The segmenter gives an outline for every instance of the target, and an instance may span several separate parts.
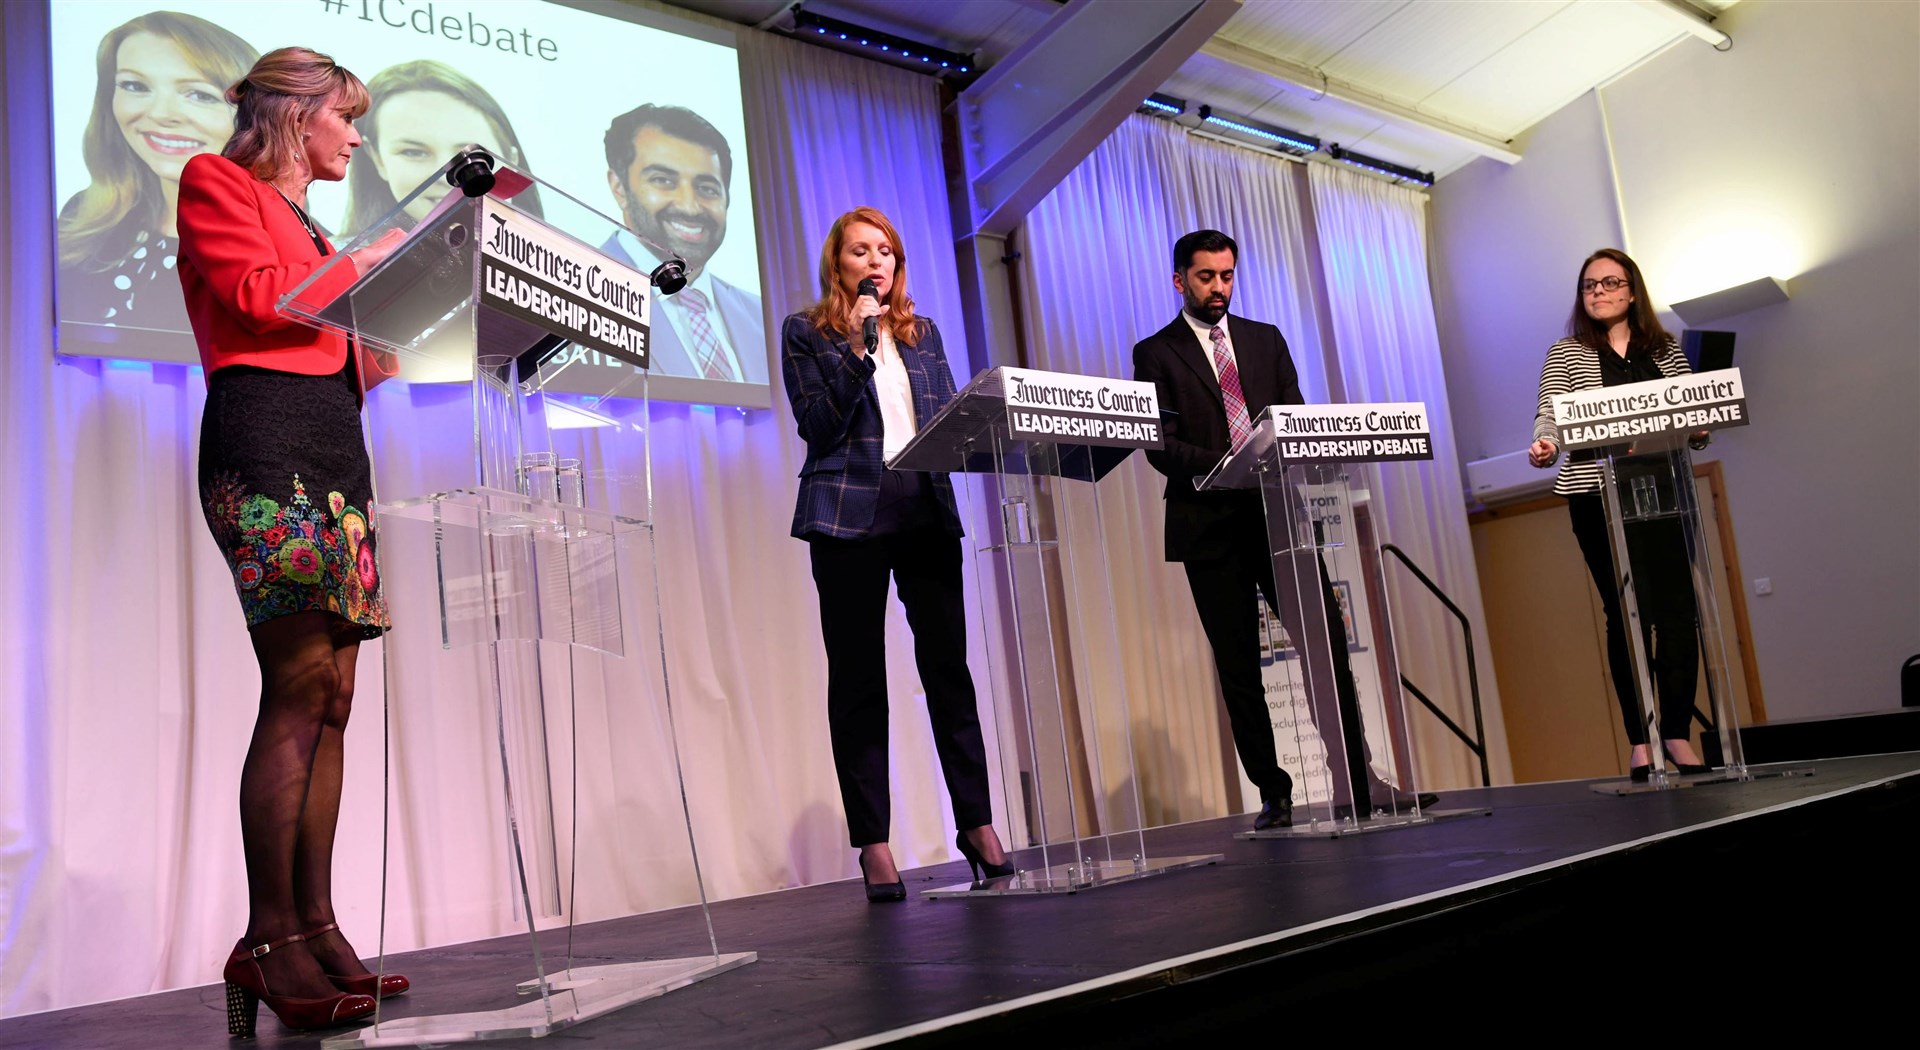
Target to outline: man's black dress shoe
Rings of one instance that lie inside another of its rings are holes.
[[[1265,801],[1255,819],[1253,826],[1253,831],[1261,831],[1279,827],[1290,827],[1292,823],[1292,812],[1293,806],[1291,796]]]

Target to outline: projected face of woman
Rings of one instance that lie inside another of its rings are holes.
[[[233,109],[224,100],[221,88],[212,83],[175,42],[151,33],[135,33],[122,42],[117,53],[112,108],[114,118],[132,152],[163,181],[177,182],[187,160],[197,153],[219,153],[233,133]]]
[[[444,92],[420,90],[397,93],[380,102],[370,123],[375,132],[371,159],[396,200],[403,198],[461,149],[479,144],[506,165],[517,161],[502,148],[500,133],[477,107]],[[422,219],[451,188],[442,180],[407,206],[406,212],[414,220]]]

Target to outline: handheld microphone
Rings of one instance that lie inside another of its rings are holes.
[[[870,316],[863,321],[863,333],[865,348],[869,354],[874,353],[877,345],[878,329],[878,317]],[[868,296],[879,302],[879,295],[876,284],[871,277],[861,279],[857,290],[859,295]]]

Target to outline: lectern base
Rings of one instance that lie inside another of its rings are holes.
[[[1178,870],[1214,864],[1223,859],[1222,854],[1164,857],[1141,862],[1126,861],[1096,862],[1083,865],[1056,865],[1050,868],[1022,871],[1012,876],[975,883],[962,883],[924,891],[921,895],[929,898],[982,897],[1062,893],[1069,894],[1101,886],[1164,874]]]
[[[1737,771],[1722,769],[1694,775],[1667,774],[1664,781],[1635,781],[1627,779],[1596,782],[1589,787],[1596,793],[1614,796],[1624,796],[1684,788],[1733,783],[1745,783],[1757,780],[1785,777],[1812,776],[1816,770],[1812,767],[1757,770],[1749,768]]]
[[[1394,815],[1378,814],[1364,821],[1358,821],[1350,817],[1333,819],[1304,819],[1291,826],[1236,832],[1233,837],[1239,840],[1263,840],[1309,838],[1330,838],[1411,827],[1432,823],[1435,815],[1428,810],[1417,815],[1409,814]]]
[[[326,1039],[322,1044],[324,1050],[345,1050],[363,1047],[418,1046],[508,1038],[540,1038],[579,1023],[757,961],[757,952],[742,952],[710,956],[578,967],[549,976],[549,997],[501,1010],[393,1019]],[[537,994],[538,981],[525,981],[518,987],[522,995]]]

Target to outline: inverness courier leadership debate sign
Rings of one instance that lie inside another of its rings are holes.
[[[1433,458],[1427,409],[1424,402],[1396,403],[1277,405],[1270,407],[1281,463],[1379,462],[1429,459]]]
[[[1743,385],[1737,368],[1574,392],[1553,398],[1551,405],[1564,449],[1581,449],[1628,443],[1637,439],[1671,435],[1683,435],[1749,424]]]
[[[483,264],[481,295],[485,305],[570,340],[577,348],[598,351],[642,368],[649,368],[650,278],[532,220],[492,197],[485,198],[480,242]]]
[[[1157,449],[1164,445],[1156,390],[1151,382],[1111,379],[1029,369],[1010,367],[1001,369],[1010,437],[1062,444],[1095,445]]]

